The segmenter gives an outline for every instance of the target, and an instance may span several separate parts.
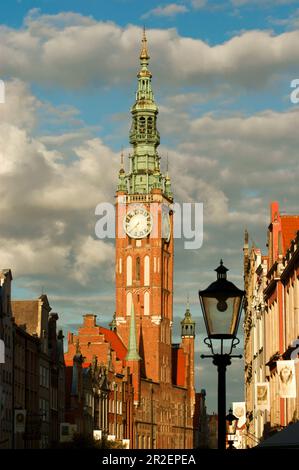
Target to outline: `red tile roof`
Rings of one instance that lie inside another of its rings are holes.
[[[299,229],[299,215],[297,216],[291,216],[285,215],[287,216],[281,216],[281,226],[282,230],[283,246],[283,250],[285,255],[287,251],[290,246],[291,241],[296,237],[296,233]]]
[[[105,336],[105,340],[110,343],[112,348],[116,353],[118,359],[123,360],[125,359],[127,353],[127,349],[120,338],[114,331],[107,329],[103,327],[99,327],[99,332]]]

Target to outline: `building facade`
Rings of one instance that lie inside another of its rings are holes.
[[[244,330],[245,334],[245,385],[247,416],[247,445],[251,447],[298,419],[299,403],[298,399],[299,375],[298,362],[295,360],[296,398],[285,398],[280,396],[277,361],[298,359],[296,345],[299,341],[299,250],[298,246],[299,216],[293,215],[280,215],[278,203],[274,201],[271,205],[270,216],[270,223],[268,229],[268,251],[264,257],[256,246],[249,247],[247,234],[245,238],[244,253],[244,274],[246,297]],[[269,405],[264,409],[257,405],[257,400],[255,389],[257,383],[264,383],[269,385]]]
[[[60,438],[60,423],[64,421],[65,395],[65,372],[62,331],[57,332],[58,315],[52,312],[46,294],[35,300],[25,300],[11,301],[10,288],[12,277],[9,269],[3,272],[3,281],[1,294],[2,302],[1,327],[5,344],[6,358],[5,364],[1,366],[1,441],[1,447],[22,449],[27,448],[45,448],[58,443]]]
[[[0,272],[0,334],[1,346],[4,350],[4,363],[0,363],[0,448],[11,448],[13,444],[13,422],[14,418],[13,405],[13,324],[11,306],[11,291],[12,275],[10,269],[2,269]]]

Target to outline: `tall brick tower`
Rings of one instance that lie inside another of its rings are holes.
[[[189,299],[188,297],[186,310],[184,318],[181,322],[181,332],[182,342],[181,344],[183,349],[186,354],[185,380],[185,385],[188,389],[190,401],[191,406],[193,411],[195,404],[195,391],[194,368],[194,351],[195,329],[195,322],[193,319],[190,310]]]
[[[129,172],[125,171],[123,157],[120,168],[116,199],[116,328],[125,345],[129,345],[130,320],[133,302],[135,316],[137,349],[140,357],[140,372],[142,376],[157,382],[171,383],[171,336],[173,301],[173,216],[170,208],[173,200],[169,175],[161,173],[159,156],[157,150],[160,140],[157,124],[158,109],[154,99],[151,82],[152,75],[148,68],[149,58],[146,35],[144,31],[140,56],[140,70],[138,74],[138,85],[135,103],[132,108],[132,124],[130,132],[130,142],[133,148],[129,157],[130,165]]]

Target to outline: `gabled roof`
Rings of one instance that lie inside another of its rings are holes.
[[[125,359],[127,353],[127,349],[118,335],[113,331],[103,327],[99,327],[99,329],[100,333],[104,335],[106,341],[110,343],[111,347],[116,353],[117,358],[121,360]]]
[[[285,215],[281,216],[281,224],[283,243],[283,254],[285,255],[287,251],[290,246],[292,240],[296,237],[296,233],[299,229],[299,215],[291,216],[286,215],[284,216]]]
[[[26,326],[26,331],[30,334],[38,334],[39,314],[39,300],[15,300],[11,302],[13,315],[16,324],[19,326],[23,325]]]

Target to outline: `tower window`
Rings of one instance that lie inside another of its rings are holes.
[[[136,280],[139,281],[140,279],[140,257],[137,257],[136,260]]]
[[[150,116],[147,121],[148,133],[150,133],[151,134],[153,130],[153,120]]]
[[[127,273],[126,279],[127,277],[127,286],[133,285],[132,284],[132,258],[133,257],[129,256],[127,258],[127,264],[126,269]]]
[[[144,295],[144,315],[149,315],[150,305],[150,295],[148,291],[146,291]]]
[[[150,259],[148,255],[146,255],[144,259],[144,284],[145,286],[149,286],[150,284]]]
[[[144,117],[140,117],[139,122],[139,129],[140,133],[145,133],[145,119]]]

